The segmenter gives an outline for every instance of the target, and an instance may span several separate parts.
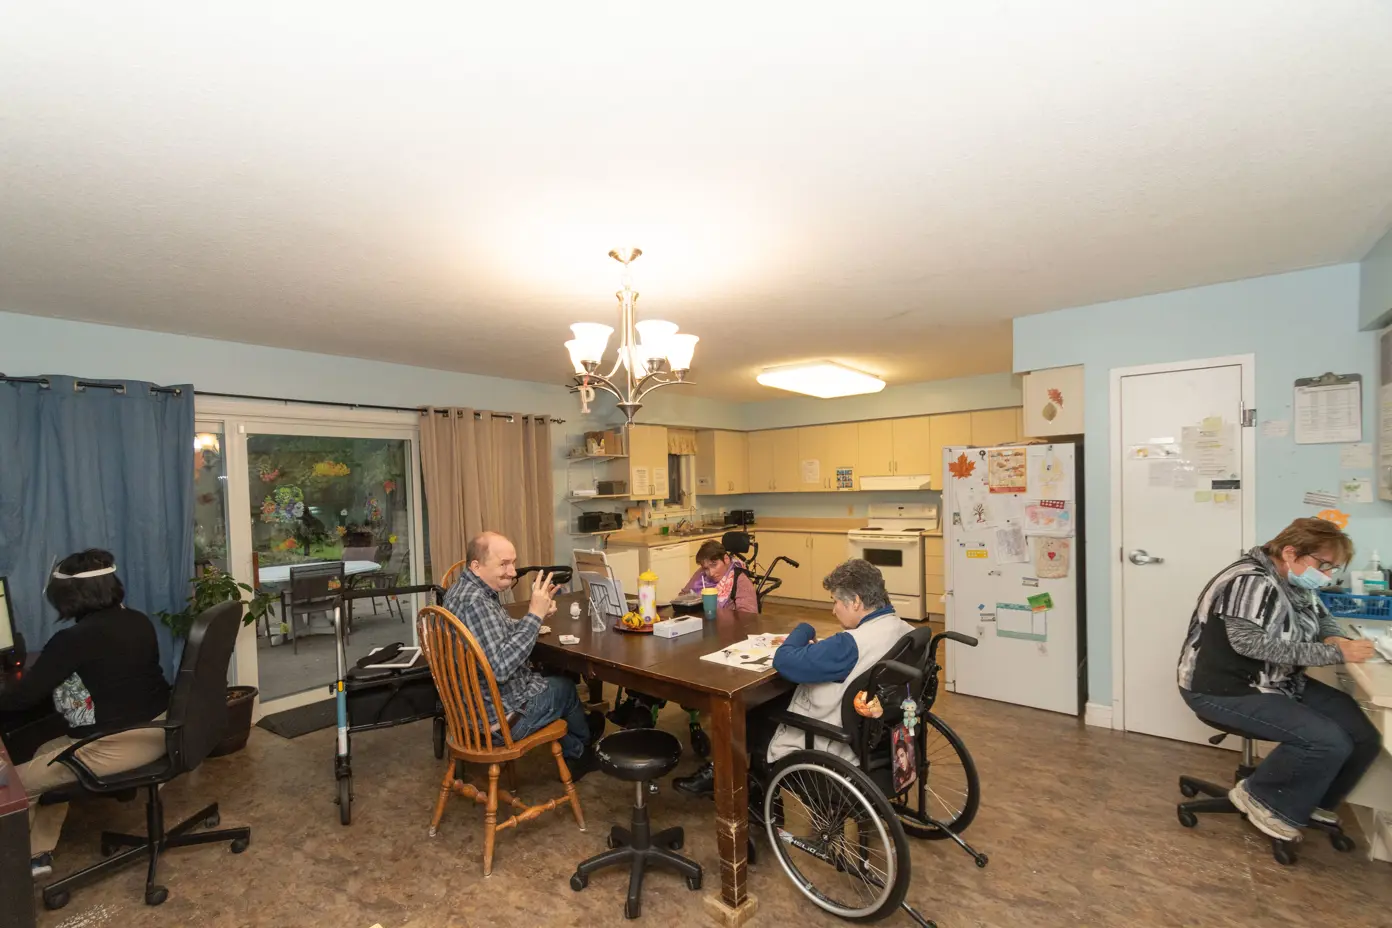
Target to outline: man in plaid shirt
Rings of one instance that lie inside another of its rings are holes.
[[[517,579],[515,547],[499,533],[485,532],[470,540],[465,553],[469,564],[445,595],[444,607],[462,621],[478,641],[493,671],[513,739],[517,741],[559,719],[566,720],[568,731],[560,743],[574,781],[597,767],[590,739],[590,726],[573,682],[565,677],[543,677],[526,664],[544,618],[554,613],[556,588],[549,574],[538,576],[532,589],[528,613],[520,619],[512,619],[499,600],[499,593],[512,588]],[[496,723],[497,713],[485,684],[483,694],[490,717]]]

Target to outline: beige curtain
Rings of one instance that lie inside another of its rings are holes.
[[[544,416],[503,414],[456,407],[441,409],[430,407],[422,411],[422,466],[428,513],[429,543],[434,579],[442,577],[447,568],[464,557],[468,539],[482,531],[496,531],[508,537],[517,549],[519,566],[550,564],[553,554],[554,499],[549,420]]]
[[[668,454],[685,455],[695,455],[697,451],[696,431],[689,429],[678,429],[668,428],[667,432],[668,440]]]

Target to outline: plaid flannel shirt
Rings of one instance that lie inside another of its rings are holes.
[[[527,660],[538,636],[542,618],[529,613],[520,619],[512,618],[501,603],[498,594],[470,570],[465,569],[445,595],[444,607],[461,620],[478,641],[493,671],[506,716],[519,711],[545,686],[542,676],[527,666]],[[497,718],[485,680],[480,674],[480,684],[491,720],[496,724]]]

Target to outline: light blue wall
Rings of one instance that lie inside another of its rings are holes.
[[[1116,542],[1110,537],[1109,378],[1112,368],[1246,354],[1254,354],[1258,419],[1290,419],[1294,379],[1330,371],[1364,375],[1364,440],[1375,441],[1376,351],[1374,334],[1359,331],[1359,265],[1347,264],[1064,310],[1014,320],[1014,368],[1021,371],[1079,364],[1085,366],[1088,606],[1089,702],[1109,704],[1113,688],[1110,569]],[[1267,438],[1258,433],[1256,463],[1257,539],[1268,539],[1295,517],[1315,514],[1300,498],[1306,489],[1336,489],[1340,476],[1339,445],[1295,445],[1292,438]],[[1342,505],[1351,515],[1350,532],[1364,558],[1374,547],[1392,555],[1392,503]]]
[[[813,398],[791,397],[742,404],[742,429],[751,430],[896,417],[902,417],[967,410],[1019,406],[1022,394],[1020,377],[1009,372],[962,378],[938,380],[886,387],[881,393],[827,400]]]
[[[1392,230],[1389,230],[1364,258],[1360,264],[1360,324],[1364,329],[1381,328],[1392,322]]]

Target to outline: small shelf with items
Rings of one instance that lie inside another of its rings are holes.
[[[579,494],[573,494],[567,498],[569,502],[577,504],[594,500],[625,500],[630,498],[627,494],[593,494],[589,495]]]
[[[567,463],[573,463],[578,461],[597,462],[609,461],[628,458],[628,454],[581,454],[577,455],[572,455],[567,457]]]

